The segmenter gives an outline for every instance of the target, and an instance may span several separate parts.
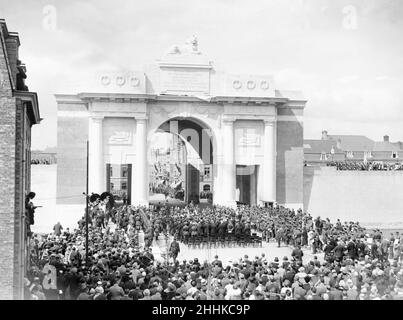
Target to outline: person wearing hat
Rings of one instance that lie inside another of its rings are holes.
[[[342,288],[338,285],[337,284],[332,282],[330,285],[331,289],[330,287],[329,296],[330,300],[343,300],[343,288]]]
[[[150,291],[149,289],[145,289],[143,292],[143,298],[138,299],[140,300],[151,300]]]
[[[272,264],[272,267],[276,269],[278,269],[279,265],[279,259],[280,258],[276,257],[275,256],[274,261]]]
[[[285,256],[284,255],[283,260],[282,264],[284,269],[287,269],[290,264],[290,263],[287,256]]]
[[[297,260],[298,261],[302,261],[302,258],[304,254],[303,255],[303,251],[302,251],[300,246],[298,245],[297,244],[294,248],[294,249],[291,254],[291,256]]]
[[[107,300],[107,298],[103,287],[101,286],[97,286],[95,289],[95,293],[93,297],[93,300]]]
[[[121,286],[119,286],[118,282],[114,282],[112,286],[109,289],[110,300],[119,300],[126,294]]]
[[[46,297],[42,290],[42,287],[38,285],[34,285],[31,290],[31,295],[30,300],[46,300]]]
[[[176,295],[176,287],[173,283],[169,282],[166,287],[161,294],[162,300],[172,300]]]
[[[293,292],[295,297],[299,297],[298,299],[296,298],[296,300],[304,299],[305,296],[307,292],[304,288],[305,281],[303,277],[301,277],[297,280],[299,281],[294,282],[292,286]]]
[[[82,283],[81,286],[81,292],[78,297],[77,300],[90,300],[91,296],[89,292],[90,288],[88,287],[86,283]]]

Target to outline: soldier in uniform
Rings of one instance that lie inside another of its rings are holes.
[[[202,237],[203,235],[203,228],[202,223],[203,222],[199,221],[197,223],[197,236]]]
[[[209,223],[205,220],[203,220],[202,225],[203,233],[204,237],[208,237],[209,235]]]
[[[190,233],[189,228],[189,223],[187,222],[183,225],[182,230],[182,238],[184,243],[187,244],[188,244],[189,240]]]
[[[212,239],[215,239],[216,233],[216,222],[213,220],[211,220],[209,224],[210,235]]]
[[[231,238],[235,238],[235,227],[233,222],[231,218],[228,222],[227,229],[228,236]]]
[[[245,236],[247,244],[250,240],[251,234],[251,227],[250,222],[251,221],[247,220],[244,225],[243,228],[243,233]]]
[[[194,243],[194,241],[196,238],[198,234],[198,224],[194,221],[191,225],[190,230],[190,234],[192,243]]]
[[[243,227],[241,222],[239,221],[238,220],[235,224],[235,230],[234,228],[235,233],[235,237],[237,242],[240,241],[242,235]]]
[[[227,224],[225,220],[222,220],[219,225],[218,231],[219,229],[219,234],[220,240],[224,240],[225,235],[227,230]]]
[[[176,263],[176,260],[178,255],[180,251],[180,247],[178,241],[177,243],[176,238],[174,238],[174,239],[170,246],[170,255],[173,259],[174,263]]]

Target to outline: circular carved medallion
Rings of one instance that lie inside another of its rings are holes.
[[[251,90],[255,88],[256,87],[256,83],[253,81],[251,80],[247,82],[247,88]]]
[[[110,84],[111,82],[111,80],[109,76],[104,75],[104,76],[101,77],[101,81],[102,85],[106,86]]]
[[[122,86],[124,85],[126,81],[124,77],[122,76],[117,76],[116,79],[116,83],[118,86]]]
[[[132,77],[130,81],[131,81],[131,86],[135,87],[139,86],[140,82],[141,81],[137,78],[135,77]]]
[[[266,81],[262,81],[261,84],[261,89],[266,90],[269,88],[269,83]]]
[[[233,81],[233,88],[238,89],[240,89],[242,87],[242,83],[238,80],[234,80],[236,81]]]

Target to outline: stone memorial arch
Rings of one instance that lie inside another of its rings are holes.
[[[145,66],[143,71],[105,72],[96,76],[90,90],[72,94],[56,94],[58,109],[58,155],[57,192],[60,204],[76,204],[82,202],[82,198],[73,198],[85,191],[85,155],[87,138],[90,146],[90,191],[99,193],[113,187],[134,205],[145,205],[149,204],[148,150],[151,136],[166,122],[174,128],[178,121],[192,121],[205,130],[212,144],[212,170],[213,204],[234,206],[237,202],[255,204],[277,203],[299,208],[303,202],[303,113],[306,101],[298,91],[277,90],[272,76],[231,74],[217,68],[209,58],[199,50],[196,37],[181,46],[174,46],[160,59],[151,65]]]

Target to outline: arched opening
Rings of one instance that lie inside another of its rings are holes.
[[[214,184],[213,159],[213,147],[212,134],[207,126],[199,121],[188,118],[180,118],[176,117],[169,120],[161,124],[151,135],[148,142],[149,184],[149,202],[153,205],[165,204],[180,205],[191,203],[207,206],[213,203]]]

